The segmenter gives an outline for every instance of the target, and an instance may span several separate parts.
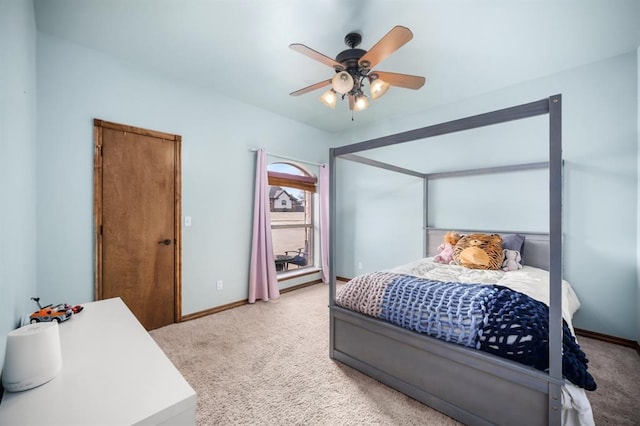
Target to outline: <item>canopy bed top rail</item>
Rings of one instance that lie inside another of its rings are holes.
[[[338,157],[348,154],[393,145],[400,143],[432,137],[506,122],[546,114],[550,112],[549,99],[559,99],[562,95],[554,95],[548,99],[544,99],[537,101],[477,115],[442,123],[408,131],[365,141],[336,148],[334,148],[334,155]]]
[[[547,169],[549,166],[549,162],[536,162],[534,163],[528,163],[512,165],[481,168],[444,172],[440,172],[424,174],[424,178],[431,180],[445,178],[459,177],[481,175],[499,173],[503,173],[523,171],[542,169]]]
[[[545,169],[549,167],[549,162],[539,162],[482,168],[441,172],[425,173],[400,167],[387,163],[353,154],[345,154],[339,158],[351,161],[387,170],[430,180],[445,178],[469,176],[486,174],[514,172],[541,169]]]
[[[346,154],[340,157],[340,158],[383,169],[417,177],[421,178],[425,178],[426,175],[423,173],[396,166],[386,163],[353,154]]]

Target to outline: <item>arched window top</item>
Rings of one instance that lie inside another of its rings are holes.
[[[279,162],[275,162],[277,163],[272,163],[268,165],[268,171],[272,171],[276,172],[285,173],[293,175],[306,176],[311,176],[308,172],[300,167],[289,163]]]
[[[269,185],[274,186],[281,186],[299,189],[310,192],[316,192],[317,177],[312,176],[300,167],[287,163],[273,163],[268,165],[268,175]]]

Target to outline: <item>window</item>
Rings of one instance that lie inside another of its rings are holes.
[[[313,203],[317,179],[299,167],[286,163],[273,163],[268,166],[271,225],[273,247],[277,273],[314,266],[313,245],[314,222],[313,211]]]

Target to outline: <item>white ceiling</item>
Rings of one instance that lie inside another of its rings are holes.
[[[640,45],[640,0],[234,0],[34,0],[37,30],[64,38],[213,90],[238,100],[331,132],[342,130],[353,125],[346,101],[339,103],[334,111],[318,102],[322,89],[297,97],[288,96],[290,92],[331,77],[334,72],[331,68],[289,49],[290,43],[302,43],[330,57],[347,48],[343,40],[347,33],[358,30],[363,38],[360,48],[368,50],[395,25],[404,25],[412,30],[415,37],[374,69],[425,76],[428,82],[418,91],[392,87],[384,97],[374,102],[368,110],[355,113],[357,124],[419,111],[634,50]]]

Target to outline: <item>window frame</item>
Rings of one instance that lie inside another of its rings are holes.
[[[278,164],[283,164],[293,167],[305,175],[298,175],[268,170],[268,184],[270,189],[274,186],[281,187],[285,192],[287,188],[292,188],[301,190],[304,194],[305,200],[304,210],[308,215],[309,221],[302,224],[274,224],[271,220],[270,227],[272,234],[272,239],[274,238],[273,231],[280,229],[304,229],[306,240],[306,247],[301,248],[307,250],[307,265],[291,270],[285,269],[281,271],[277,271],[277,275],[299,271],[306,271],[310,268],[316,268],[314,251],[315,245],[316,216],[315,211],[315,194],[317,191],[317,178],[304,168],[297,164],[286,162],[276,162],[268,164],[268,168],[273,165]],[[274,258],[279,254],[274,252]]]

